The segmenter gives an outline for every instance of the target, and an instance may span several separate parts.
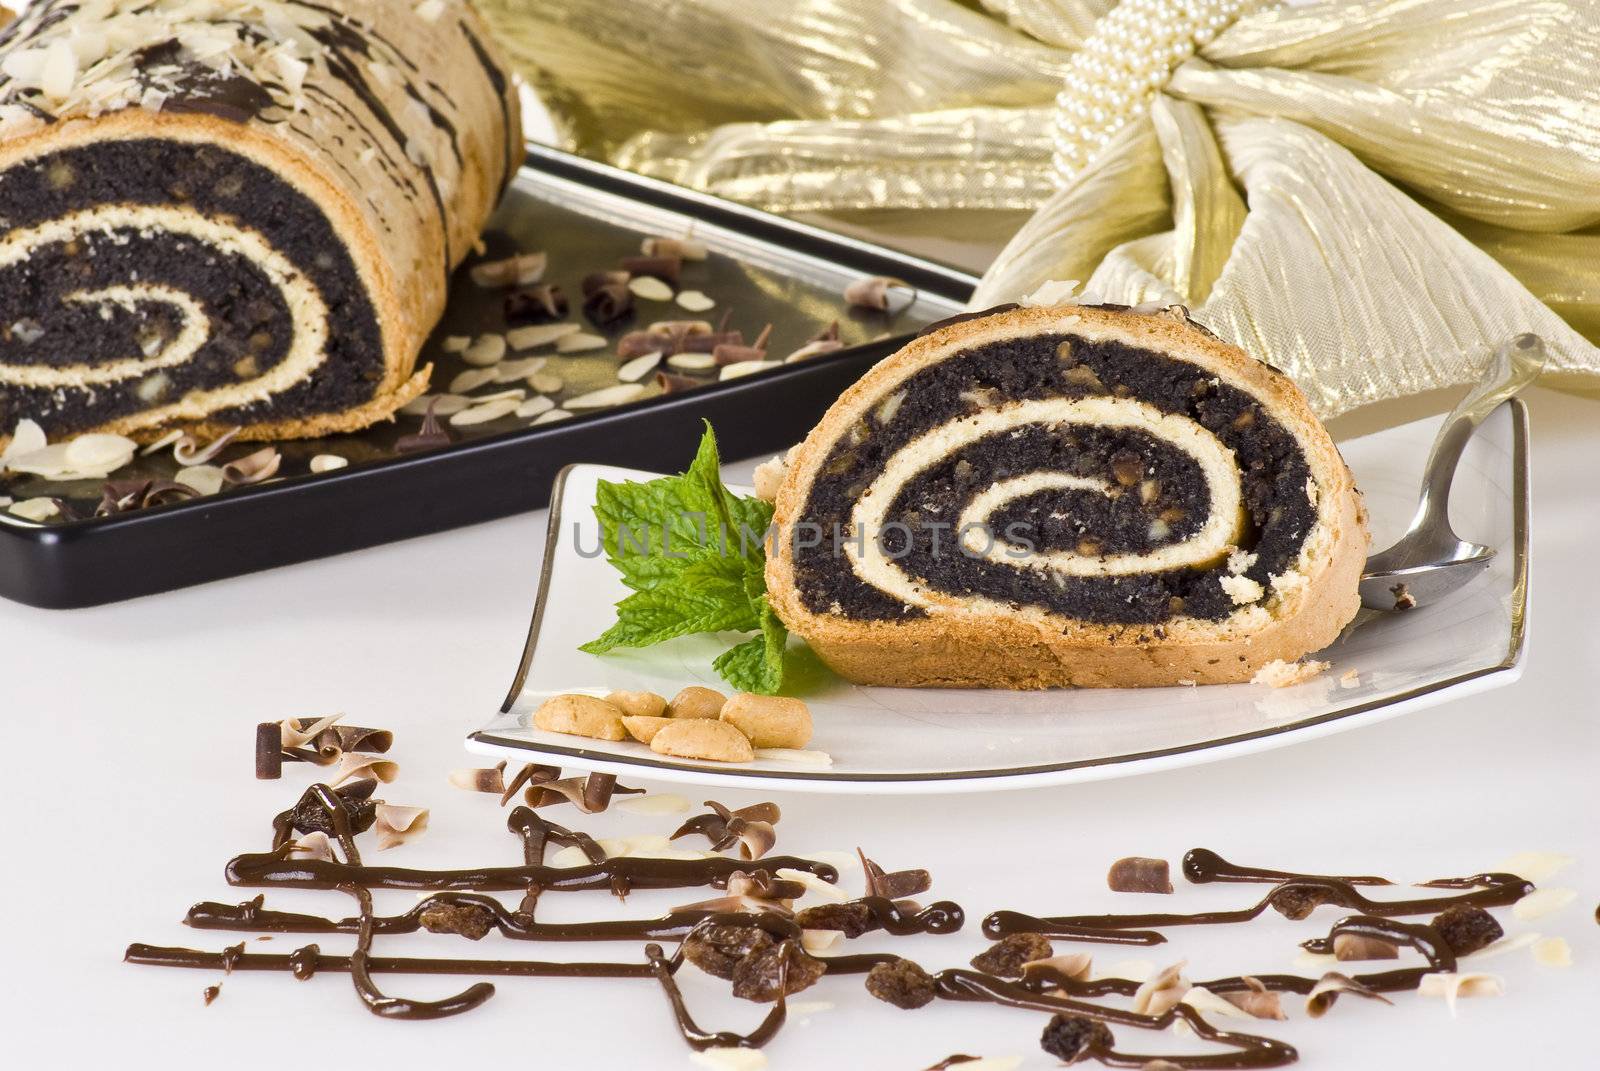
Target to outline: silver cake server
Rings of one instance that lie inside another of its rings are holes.
[[[1435,600],[1462,586],[1488,566],[1496,549],[1463,540],[1450,527],[1448,504],[1452,480],[1464,448],[1479,425],[1500,405],[1509,400],[1537,378],[1547,358],[1542,340],[1534,334],[1520,334],[1498,347],[1481,383],[1460,401],[1440,428],[1427,459],[1418,507],[1406,533],[1393,546],[1369,556],[1359,587],[1362,605],[1381,610],[1403,609]]]

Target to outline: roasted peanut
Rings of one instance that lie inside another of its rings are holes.
[[[749,740],[730,724],[704,717],[676,719],[660,728],[651,739],[650,748],[657,753],[678,757],[730,762],[746,762],[754,760],[754,753]]]
[[[547,699],[535,713],[534,724],[539,729],[611,741],[619,741],[628,739],[622,721],[622,712],[615,706],[604,700],[582,694],[562,694]]]
[[[684,688],[672,699],[667,708],[667,716],[674,718],[699,719],[714,719],[718,717],[726,698],[722,693],[710,688],[699,686],[689,686]]]
[[[737,693],[723,705],[720,716],[721,720],[736,727],[756,748],[804,748],[811,738],[813,731],[811,715],[805,703],[799,699],[777,696],[766,696],[749,693]]]

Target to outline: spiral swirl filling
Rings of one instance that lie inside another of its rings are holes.
[[[897,620],[954,604],[992,610],[1028,607],[1094,623],[1156,625],[1181,616],[1217,620],[1270,598],[1273,578],[1292,571],[1317,517],[1309,465],[1296,439],[1248,392],[1187,361],[1109,340],[1052,334],[1008,340],[966,350],[911,375],[834,444],[816,475],[792,533],[796,585],[808,610],[866,620]]]
[[[101,426],[138,413],[145,427],[172,418],[250,424],[350,409],[371,398],[385,375],[381,333],[372,301],[347,249],[318,205],[271,170],[226,148],[150,138],[99,141],[34,157],[0,173],[0,425],[35,418],[53,435]]]

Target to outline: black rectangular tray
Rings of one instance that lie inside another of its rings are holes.
[[[43,608],[71,608],[107,603],[494,519],[546,506],[555,474],[578,460],[673,471],[689,464],[703,418],[715,424],[725,458],[777,451],[799,440],[844,388],[927,323],[960,310],[976,281],[967,273],[536,145],[485,234],[487,258],[519,248],[549,251],[554,280],[563,261],[568,275],[610,267],[619,256],[637,253],[642,235],[692,233],[711,247],[704,289],[738,307],[741,326],[774,321],[775,358],[832,317],[841,319],[847,348],[830,355],[680,393],[534,427],[514,420],[452,430],[459,441],[425,453],[399,454],[394,440],[418,426],[415,415],[350,436],[282,444],[287,479],[124,514],[39,525],[0,511],[0,596]],[[461,366],[438,346],[444,335],[503,329],[497,295],[472,286],[463,269],[453,283],[449,308],[423,359],[435,362],[434,389],[443,391]],[[918,289],[916,301],[889,317],[846,311],[839,282],[864,275],[893,275]],[[0,493],[61,495],[83,512],[92,510],[99,484],[62,488],[3,488]],[[336,471],[310,475],[304,464],[319,452],[338,452],[352,463]],[[141,458],[126,475],[166,477],[174,465]],[[692,316],[668,304],[638,321]],[[578,277],[562,280],[576,297]]]

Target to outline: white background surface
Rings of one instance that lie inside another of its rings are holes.
[[[186,930],[179,922],[191,901],[247,899],[221,880],[228,855],[267,844],[267,819],[308,784],[310,767],[288,766],[280,783],[251,779],[251,732],[256,721],[343,709],[352,723],[393,727],[402,776],[383,796],[433,807],[432,829],[419,841],[378,857],[400,865],[514,863],[518,850],[492,800],[449,788],[446,771],[470,764],[459,742],[502,699],[524,637],[545,525],[538,514],[126,604],[65,614],[0,603],[4,703],[12,731],[0,758],[8,879],[0,884],[5,982],[0,1025],[7,1062],[23,1067],[354,1066],[389,1068],[514,1061],[542,1067],[691,1067],[653,983],[505,979],[486,1007],[450,1021],[391,1023],[365,1013],[342,974],[299,983],[282,974],[234,974],[209,1008],[200,994],[218,975],[122,965],[128,941],[222,948],[231,935]],[[1600,802],[1595,557],[1600,437],[1595,403],[1542,391],[1534,393],[1533,639],[1526,677],[1514,687],[1308,745],[1189,770],[1049,790],[935,799],[784,797],[779,849],[865,849],[889,867],[929,866],[935,895],[962,902],[970,920],[961,936],[862,940],[860,948],[892,948],[933,968],[959,964],[982,946],[978,920],[1002,905],[1041,913],[1209,908],[1252,903],[1259,887],[1183,888],[1175,898],[1115,897],[1104,889],[1105,865],[1125,853],[1168,856],[1203,843],[1240,862],[1325,872],[1382,872],[1413,881],[1489,868],[1513,852],[1538,849],[1576,854],[1580,863],[1550,883],[1580,889],[1579,900],[1557,916],[1507,927],[1567,937],[1578,963],[1566,971],[1537,966],[1525,951],[1484,965],[1507,978],[1505,998],[1465,1002],[1453,1022],[1441,1002],[1401,994],[1392,1008],[1348,1000],[1314,1023],[1298,1011],[1269,1030],[1299,1047],[1305,1069],[1590,1067],[1600,972]],[[1057,1066],[1036,1047],[1043,1015],[944,1003],[907,1013],[869,999],[856,979],[835,978],[799,997],[837,1005],[787,1029],[769,1049],[772,1067],[916,1071],[954,1052],[1026,1055],[1025,1068]],[[1340,913],[1325,907],[1297,926],[1274,918],[1249,929],[1171,930],[1171,944],[1140,954],[1160,963],[1187,957],[1191,976],[1290,969],[1297,941],[1323,931]],[[705,1026],[746,1029],[761,1012],[693,981],[690,994]],[[490,936],[474,954],[582,958],[589,946],[521,945]],[[604,832],[668,832],[677,819],[612,816],[575,823]],[[378,953],[454,952],[462,942],[426,936],[378,940]],[[577,918],[605,908],[601,895],[545,896],[551,918]],[[470,980],[379,978],[392,992],[436,997]],[[343,912],[342,896],[269,892],[280,908]],[[697,895],[637,895],[629,909],[648,914]],[[1120,1030],[1122,1048],[1159,1052],[1165,1043]],[[254,950],[286,952],[300,940],[283,936]],[[393,894],[379,908],[405,910],[411,897]],[[332,935],[322,947],[344,952],[352,939]],[[638,946],[619,944],[602,952],[628,959]],[[1098,949],[1100,963],[1128,958],[1116,949]]]

